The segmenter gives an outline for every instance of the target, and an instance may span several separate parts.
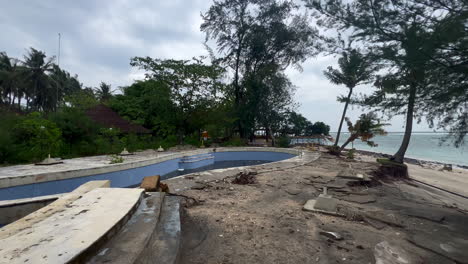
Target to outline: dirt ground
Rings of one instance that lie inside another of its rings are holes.
[[[180,252],[180,263],[386,263],[468,263],[468,213],[464,209],[468,203],[467,199],[410,180],[391,181],[373,176],[378,164],[371,161],[351,161],[322,153],[317,160],[295,166],[288,167],[272,165],[251,169],[257,182],[253,184],[241,185],[231,183],[238,172],[213,172],[206,178],[199,174],[189,175],[167,182],[171,188],[177,188],[178,194],[195,199],[187,199],[182,218],[182,244]],[[304,204],[310,199],[315,199],[322,191],[325,186],[338,201],[338,211],[342,216],[327,215],[303,210]],[[368,176],[369,181],[354,181],[341,176],[353,176],[357,174]],[[325,235],[322,231],[338,232],[340,238]]]

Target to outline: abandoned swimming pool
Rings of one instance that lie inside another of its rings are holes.
[[[94,180],[111,180],[111,187],[130,187],[138,185],[145,176],[161,175],[162,179],[166,179],[190,173],[209,170],[242,166],[248,166],[284,160],[296,156],[296,152],[291,149],[275,149],[273,148],[269,151],[252,150],[244,148],[246,150],[238,151],[234,149],[223,151],[214,152],[210,151],[205,151],[201,153],[178,153],[167,158],[156,160],[150,164],[145,163],[125,164],[126,166],[119,170],[104,168],[95,168],[87,173],[79,170],[73,171],[66,171],[54,174],[51,173],[41,177],[47,177],[47,181],[38,182],[39,176],[35,176],[32,183],[28,184],[20,184],[3,188],[0,187],[0,200],[9,200],[26,198],[70,192],[82,184]]]

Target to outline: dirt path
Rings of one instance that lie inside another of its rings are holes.
[[[468,216],[462,208],[468,202],[414,182],[385,182],[374,180],[371,184],[354,186],[344,185],[339,187],[337,175],[352,172],[371,175],[377,164],[373,162],[346,161],[323,153],[318,160],[293,166],[274,165],[257,168],[257,183],[248,185],[231,184],[233,177],[239,171],[225,171],[211,172],[206,175],[188,175],[183,178],[167,181],[172,189],[186,196],[195,198],[198,202],[187,201],[182,221],[183,236],[180,263],[373,263],[386,259],[385,250],[392,250],[393,254],[412,263],[451,263],[468,261],[461,248],[468,248],[468,225]],[[305,202],[318,196],[324,186],[333,186],[330,191],[339,201],[339,212],[346,214],[346,218],[313,213],[301,210]],[[338,240],[322,235],[320,231],[331,231],[339,233],[343,239]],[[386,263],[406,263],[402,262],[381,262]]]

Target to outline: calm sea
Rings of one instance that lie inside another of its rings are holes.
[[[442,144],[440,140],[447,134],[443,133],[413,133],[411,139],[409,147],[406,154],[407,157],[431,161],[463,165],[468,165],[468,142],[463,146],[456,148],[448,141]],[[378,136],[373,139],[379,145],[376,147],[371,147],[358,139],[354,143],[354,147],[357,149],[389,154],[394,154],[398,149],[401,143],[403,137],[403,133],[389,133],[385,136]],[[350,133],[343,133],[340,139],[340,143],[344,142],[348,137]],[[332,137],[336,137],[336,133],[331,133]]]

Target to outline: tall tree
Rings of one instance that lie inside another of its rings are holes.
[[[215,1],[208,11],[202,15],[203,22],[200,29],[206,33],[206,40],[215,39],[217,45],[221,63],[231,69],[233,73],[233,79],[230,92],[234,99],[234,107],[239,118],[237,127],[241,136],[245,137],[250,128],[245,127],[252,124],[253,120],[245,120],[244,117],[252,117],[250,113],[241,112],[245,109],[247,88],[246,84],[255,83],[251,81],[258,72],[268,71],[275,75],[291,65],[298,65],[316,51],[314,44],[316,31],[308,25],[306,17],[297,14],[298,6],[291,1],[266,0],[262,1],[254,0],[224,0]],[[263,96],[257,96],[262,101]],[[274,67],[276,72],[271,71]]]
[[[48,74],[53,71],[53,57],[46,59],[46,54],[31,47],[27,55],[24,56],[25,78],[28,88],[27,94],[29,95],[27,99],[27,107],[31,107],[34,110],[42,110],[46,111],[55,110],[57,103],[57,97],[50,80]]]
[[[338,146],[340,136],[342,127],[354,88],[359,85],[370,82],[372,75],[376,68],[372,63],[369,57],[365,56],[355,49],[350,49],[352,50],[342,52],[342,56],[338,60],[339,69],[334,69],[330,65],[324,73],[325,77],[333,83],[339,85],[345,85],[348,90],[348,95],[344,98],[345,104],[339,125],[337,134],[334,146]]]
[[[349,33],[352,40],[375,54],[374,60],[386,66],[382,75],[376,83],[378,88],[376,92],[359,100],[364,105],[379,108],[390,115],[404,114],[406,118],[405,133],[400,148],[392,157],[394,161],[402,163],[410,141],[414,116],[420,120],[431,103],[426,101],[428,93],[432,99],[444,94],[448,96],[447,100],[452,101],[456,93],[447,91],[466,91],[466,84],[461,87],[447,80],[453,77],[449,74],[440,77],[445,81],[435,81],[430,77],[440,66],[448,72],[457,72],[467,65],[466,47],[460,46],[460,42],[466,44],[467,4],[465,0],[411,0],[403,1],[381,0],[327,1],[305,0],[309,6],[318,11],[318,17],[323,20],[322,25],[344,33]],[[457,34],[447,33],[447,27],[441,25],[449,23]],[[455,53],[452,48],[465,50],[465,52],[458,51],[461,56],[446,56]],[[449,86],[435,88],[436,84],[442,82]],[[432,117],[443,117],[445,109],[438,113]]]
[[[131,66],[138,67],[146,71],[146,79],[155,81],[170,88],[170,98],[176,107],[174,113],[172,113],[175,117],[177,130],[179,137],[179,142],[182,143],[183,137],[189,133],[195,130],[192,117],[198,112],[219,101],[224,95],[224,84],[220,81],[225,70],[217,65],[208,65],[203,62],[204,57],[191,60],[167,60],[153,59],[149,57],[136,57],[131,60]]]
[[[0,52],[0,103],[5,103],[13,107],[15,103],[15,98],[18,98],[18,109],[20,106],[21,98],[23,94],[21,78],[21,71],[22,69],[17,59],[11,58],[4,52]]]

